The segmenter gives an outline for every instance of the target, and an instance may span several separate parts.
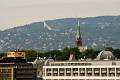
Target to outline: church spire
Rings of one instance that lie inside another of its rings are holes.
[[[80,25],[78,20],[78,25],[76,26],[78,26],[76,34],[76,38],[80,38]]]
[[[76,42],[76,47],[81,47],[82,45],[82,41],[80,29],[80,24],[78,20],[77,24],[77,28],[78,26],[76,33],[76,39],[75,44]]]

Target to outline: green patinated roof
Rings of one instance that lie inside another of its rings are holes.
[[[78,22],[78,28],[76,34],[76,38],[80,38],[81,36],[80,32],[80,28],[79,21]]]

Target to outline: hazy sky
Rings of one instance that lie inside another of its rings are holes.
[[[120,15],[120,0],[0,0],[0,29],[2,30],[13,27],[20,25],[28,24],[28,23],[41,21],[45,19],[56,19],[60,18],[75,17],[88,17],[95,16],[112,15]]]

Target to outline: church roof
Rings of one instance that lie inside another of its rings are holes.
[[[102,50],[98,55],[96,58],[96,60],[114,60],[115,58],[115,56],[111,53],[113,52],[109,51]]]
[[[47,65],[45,66],[50,65],[50,62],[54,62],[55,61],[51,58],[53,57],[49,57],[45,62],[44,65]]]
[[[78,20],[78,28],[76,32],[76,38],[81,38],[81,35],[80,32],[81,34],[80,29],[80,25]]]
[[[45,60],[43,58],[37,57],[33,63],[34,64],[40,64],[44,63]]]

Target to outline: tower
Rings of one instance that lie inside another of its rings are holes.
[[[87,46],[83,47],[81,35],[80,28],[79,20],[78,23],[77,27],[78,27],[76,32],[76,36],[75,45],[80,51],[81,52],[83,52],[87,50]]]
[[[81,36],[80,27],[79,20],[78,23],[77,28],[78,26],[76,33],[76,37],[75,44],[77,48],[82,47],[82,40]]]

